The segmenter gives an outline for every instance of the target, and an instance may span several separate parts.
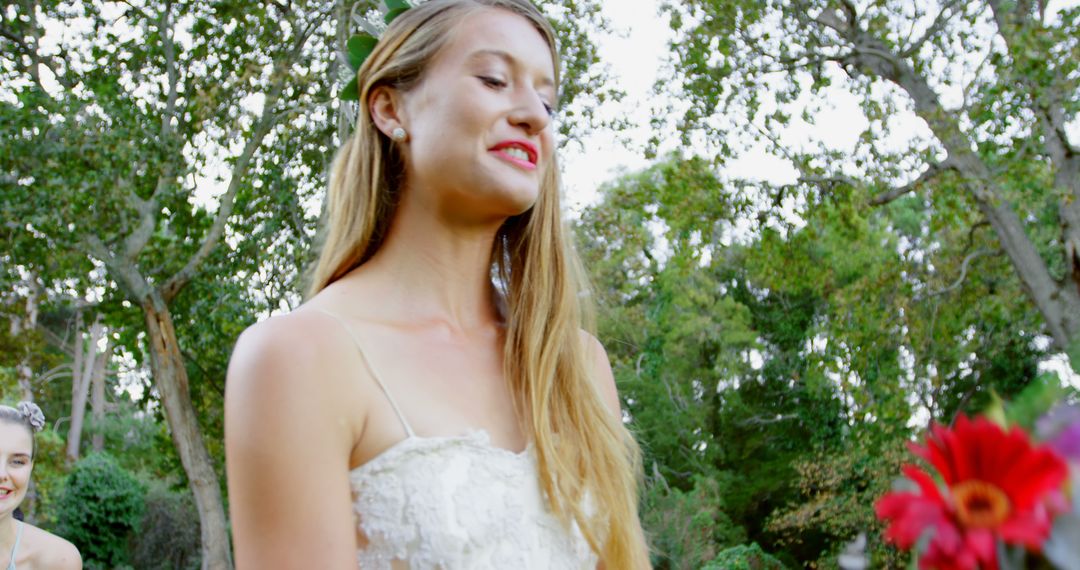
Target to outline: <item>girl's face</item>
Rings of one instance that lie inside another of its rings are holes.
[[[434,59],[419,86],[404,94],[401,119],[410,136],[405,150],[408,186],[418,190],[427,207],[481,224],[523,213],[536,202],[545,170],[552,166],[554,143],[551,115],[556,101],[555,69],[550,47],[539,31],[525,18],[503,9],[487,9],[466,17],[448,43]]]
[[[33,443],[31,433],[26,426],[16,423],[0,420],[0,517],[9,516],[21,503],[25,496],[29,482],[33,465],[31,457]]]

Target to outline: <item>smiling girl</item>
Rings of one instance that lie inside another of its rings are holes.
[[[583,569],[633,570],[648,567],[648,556],[637,513],[639,449],[624,425],[611,369],[601,343],[581,328],[586,296],[577,259],[561,218],[553,120],[558,98],[559,74],[554,35],[545,17],[527,0],[429,0],[394,19],[358,73],[360,107],[354,132],[336,156],[327,197],[327,225],[307,302],[290,314],[269,319],[244,332],[234,351],[226,387],[226,457],[237,568]]]
[[[0,569],[11,570],[39,569],[44,570],[65,570],[82,568],[81,558],[76,548],[69,542],[37,527],[15,519],[14,513],[25,497],[30,481],[36,448],[33,434],[44,426],[44,417],[39,407],[31,402],[20,402],[17,407],[0,406]]]

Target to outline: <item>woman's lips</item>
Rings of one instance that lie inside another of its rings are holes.
[[[500,158],[525,170],[532,171],[536,169],[538,160],[538,152],[536,147],[528,141],[522,140],[504,140],[493,146],[490,151],[495,154]]]
[[[533,171],[536,169],[536,165],[532,162],[510,154],[503,150],[492,150],[491,152],[503,160],[528,171]]]

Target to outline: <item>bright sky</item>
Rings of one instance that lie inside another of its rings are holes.
[[[603,3],[603,9],[615,29],[615,33],[600,39],[601,60],[610,65],[621,89],[628,94],[623,102],[600,110],[606,116],[626,116],[634,126],[627,134],[633,146],[627,147],[608,132],[587,138],[581,148],[572,145],[560,157],[563,164],[567,198],[571,211],[578,212],[581,207],[593,203],[597,198],[596,189],[602,183],[612,179],[619,167],[635,170],[647,167],[643,149],[651,133],[649,126],[650,110],[654,105],[651,91],[661,65],[668,52],[667,44],[671,35],[666,18],[660,20],[658,0],[620,0]]]
[[[604,12],[613,24],[614,33],[599,39],[601,60],[610,65],[620,88],[627,93],[625,100],[602,109],[605,116],[626,116],[634,126],[623,136],[631,141],[629,147],[608,133],[598,133],[585,139],[581,148],[571,144],[561,155],[568,206],[573,215],[597,200],[600,185],[615,178],[620,170],[634,171],[649,167],[642,148],[652,134],[649,122],[655,99],[652,89],[668,51],[667,42],[672,38],[668,20],[659,13],[659,0],[620,0],[603,4]],[[782,136],[785,141],[826,140],[833,148],[853,148],[860,131],[867,126],[853,96],[839,88],[829,93],[829,100],[834,108],[823,111],[820,124],[829,124],[829,129],[800,128],[797,124]],[[727,166],[727,173],[736,173],[741,177],[777,182],[794,180],[797,174],[790,165],[763,152],[750,152]],[[1080,376],[1072,372],[1064,354],[1050,355],[1040,366],[1041,370],[1053,370],[1075,386],[1080,387]],[[911,116],[900,120],[899,137],[912,136],[925,127],[921,120]],[[1048,7],[1049,14],[1079,4],[1080,0],[1051,0]],[[1080,119],[1069,126],[1070,135],[1080,140]],[[660,147],[673,148],[672,136],[661,136],[670,143]],[[914,418],[915,423],[925,423],[925,419]]]
[[[652,90],[660,68],[668,54],[667,44],[671,37],[668,19],[659,12],[660,0],[620,0],[602,3],[604,12],[613,24],[614,33],[599,39],[601,59],[611,66],[614,77],[628,96],[621,103],[609,105],[599,111],[606,116],[625,116],[634,125],[624,136],[632,142],[628,147],[606,132],[585,139],[582,149],[572,146],[561,155],[568,206],[573,213],[598,200],[597,189],[599,185],[614,178],[620,169],[632,171],[648,167],[642,148],[652,134],[649,123],[655,100]],[[783,141],[798,144],[820,139],[836,149],[854,148],[857,138],[866,125],[855,98],[840,85],[828,91],[828,100],[832,107],[819,114],[819,124],[829,125],[828,129],[799,125],[797,120],[780,135]],[[798,174],[785,161],[756,150],[728,164],[725,174],[737,174],[739,178],[765,180],[775,183],[792,182]],[[893,124],[895,141],[899,145],[909,137],[926,131],[924,122],[912,115],[900,118]],[[1050,0],[1047,9],[1049,14],[1080,4],[1080,0]],[[1080,140],[1080,119],[1069,126],[1070,135]],[[670,143],[660,148],[674,148],[673,136],[660,136]]]

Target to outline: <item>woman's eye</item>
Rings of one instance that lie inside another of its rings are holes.
[[[498,78],[485,76],[480,76],[479,79],[486,85],[490,87],[497,88],[501,88],[506,86],[506,82]]]

